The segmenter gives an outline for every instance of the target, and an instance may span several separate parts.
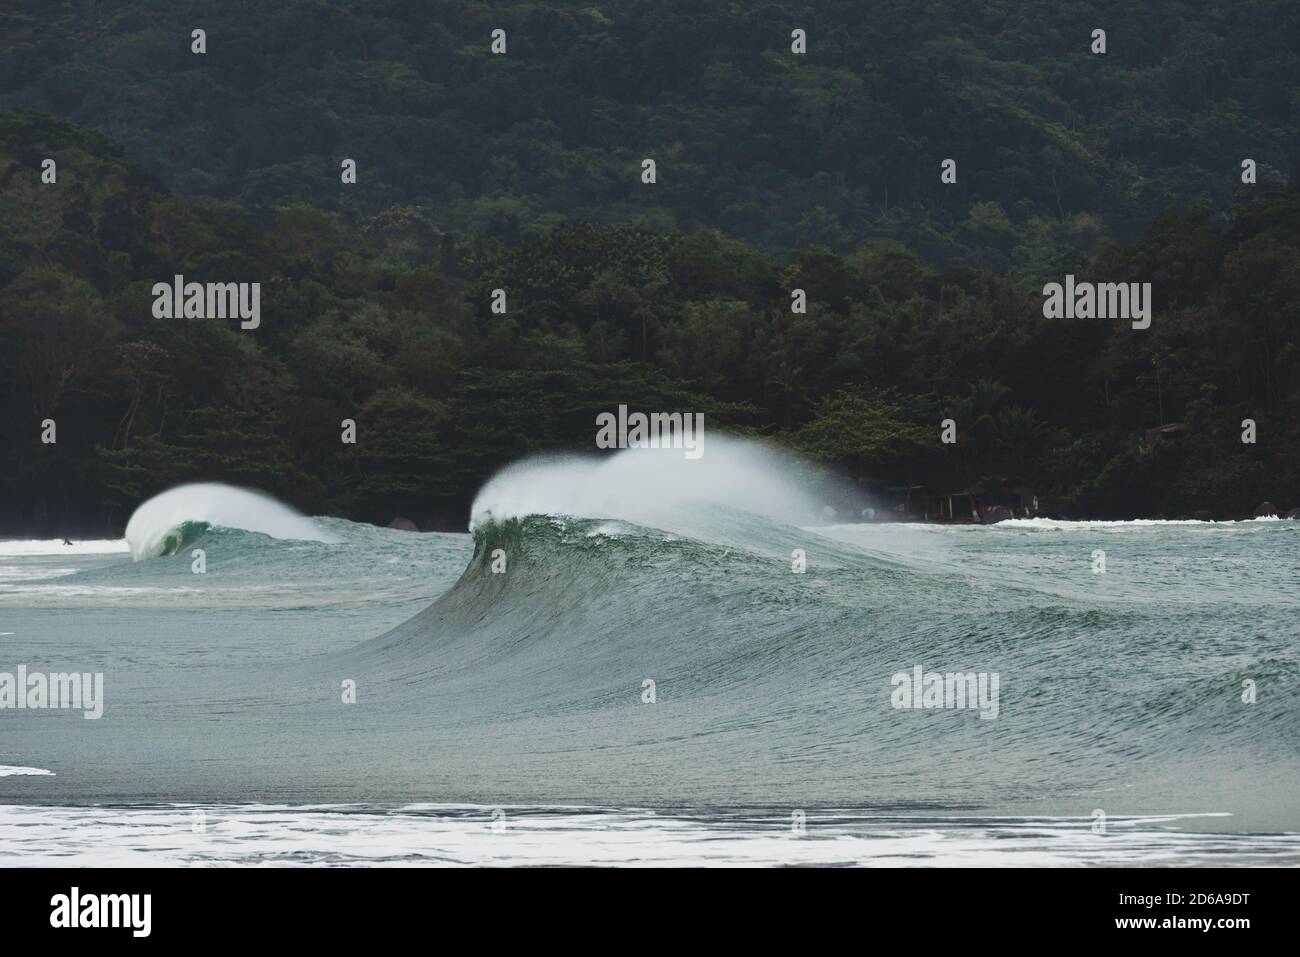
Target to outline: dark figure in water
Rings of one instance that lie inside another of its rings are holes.
[[[65,538],[62,543],[66,546],[69,546],[73,545],[73,542]]]

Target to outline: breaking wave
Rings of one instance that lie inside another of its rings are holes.
[[[48,767],[60,777],[7,778],[33,799],[134,797],[149,801],[352,800],[550,803],[653,807],[859,807],[1050,815],[1232,813],[1235,829],[1298,828],[1300,716],[1288,691],[1300,681],[1300,626],[1294,594],[1296,545],[1292,522],[1240,523],[1233,534],[1167,524],[1065,535],[1022,526],[814,526],[826,498],[811,469],[755,444],[712,440],[702,460],[641,448],[602,459],[548,459],[522,463],[495,476],[473,504],[473,535],[427,536],[313,523],[289,512],[290,527],[250,520],[249,508],[203,509],[193,495],[148,523],[133,516],[133,548],[166,548],[187,522],[236,523],[270,534],[340,533],[342,546],[231,547],[204,594],[228,580],[275,583],[329,571],[310,622],[332,645],[268,660],[277,643],[244,638],[282,635],[287,615],[263,616],[251,588],[219,593],[218,627],[204,634],[205,667],[135,669],[125,676],[94,739],[56,722],[18,762]],[[1000,675],[997,713],[895,705],[895,678],[935,672]],[[445,569],[420,612],[375,623],[373,612],[336,601],[375,591],[377,571],[420,557],[420,569]],[[158,663],[186,645],[161,627],[140,636],[133,653]],[[102,568],[102,584],[188,573],[170,563]],[[1094,549],[1106,537],[1106,574],[1093,573]]]
[[[328,542],[337,541],[317,524],[267,495],[218,483],[198,483],[179,486],[151,498],[136,509],[127,524],[125,536],[134,560],[177,554],[214,526],[261,533],[276,538]]]

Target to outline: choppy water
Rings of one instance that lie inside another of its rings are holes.
[[[1300,839],[1295,835],[1215,834],[1186,829],[1205,820],[1191,817],[1115,818],[1099,833],[1091,819],[1017,818],[884,813],[830,808],[807,813],[799,824],[773,810],[719,809],[692,812],[638,808],[413,805],[400,807],[235,805],[208,807],[0,807],[0,844],[9,866],[362,866],[541,866],[574,865],[627,866],[1173,866],[1208,865],[1295,866],[1300,863]]]
[[[544,513],[545,475],[512,502],[487,490],[472,535],[416,534],[316,519],[323,541],[290,540],[214,525],[189,529],[177,554],[133,562],[126,543],[0,543],[0,671],[104,672],[105,710],[98,721],[67,711],[0,710],[0,859],[17,862],[634,863],[1300,863],[1300,523],[1006,523],[991,527],[843,525],[812,529],[737,501],[690,501],[656,478],[630,509],[613,500]],[[971,710],[894,708],[892,676],[922,670],[998,673],[997,718]],[[192,574],[190,548],[206,550],[207,573]],[[343,681],[356,682],[356,704],[342,703]],[[195,808],[207,814],[203,832],[189,829]],[[806,555],[806,572],[791,570],[796,548]],[[1105,551],[1106,573],[1094,574],[1096,549]],[[505,554],[506,572],[493,573],[495,549]]]

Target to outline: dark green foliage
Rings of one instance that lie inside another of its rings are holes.
[[[100,0],[18,0],[0,14],[0,106],[36,107],[110,133],[134,160],[183,194],[262,204],[294,203],[374,214],[394,204],[417,206],[442,230],[514,240],[564,218],[606,224],[643,223],[665,232],[712,228],[766,250],[822,245],[846,253],[870,239],[899,239],[929,262],[1041,274],[1063,257],[1091,255],[1106,239],[1133,240],[1162,209],[1205,202],[1226,210],[1245,155],[1259,161],[1261,183],[1293,177],[1300,150],[1300,7],[1291,0],[1119,2],[918,0],[783,2],[715,0],[574,0],[497,4],[455,0]],[[343,188],[338,166],[345,156],[358,161],[362,187]],[[659,161],[659,184],[643,187],[638,176],[643,157]],[[959,163],[957,184],[940,184],[939,163],[949,156]],[[508,55],[489,54],[490,32],[507,30]],[[809,54],[790,53],[790,31],[807,30]],[[1094,27],[1108,30],[1108,53],[1088,52]],[[190,53],[190,32],[207,30],[208,53]]]
[[[223,480],[265,489],[304,509],[384,522],[397,513],[454,528],[491,470],[532,451],[591,450],[599,411],[704,411],[710,427],[772,438],[854,478],[918,481],[953,489],[1004,476],[1029,481],[1048,509],[1093,516],[1247,512],[1261,500],[1300,505],[1300,191],[1281,182],[1297,154],[1295,5],[1262,1],[1210,11],[1168,0],[1160,17],[1117,3],[1086,13],[1048,2],[1006,7],[940,2],[878,10],[843,1],[738,13],[720,2],[488,7],[463,3],[30,3],[0,15],[0,101],[38,105],[111,132],[122,144],[42,112],[0,111],[0,532],[110,531],[146,496],[183,480]],[[1093,280],[1152,282],[1155,321],[1140,333],[1121,321],[1043,319],[1041,287],[1068,271]],[[244,333],[236,321],[153,318],[151,286],[180,272],[189,280],[261,282],[262,328]],[[1261,181],[1231,198],[1243,150],[1260,161]],[[1111,32],[1105,65],[1085,52],[1095,24]],[[806,27],[817,56],[789,55],[790,27]],[[496,25],[510,31],[510,56],[489,57],[486,38]],[[364,189],[338,184],[341,157],[358,158]],[[190,28],[208,29],[210,54],[201,63],[187,51]],[[938,161],[959,159],[959,187],[939,186]],[[660,160],[660,184],[640,186],[641,156]],[[958,420],[958,445],[939,445],[940,419]],[[40,184],[39,162],[58,160],[59,185]],[[39,443],[44,418],[58,421],[58,445]],[[1242,419],[1258,422],[1259,444],[1240,443]],[[792,289],[807,290],[808,313],[791,313]],[[357,445],[340,442],[343,419],[357,421]],[[495,288],[507,290],[507,315],[488,308]]]

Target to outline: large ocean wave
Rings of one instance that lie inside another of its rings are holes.
[[[530,802],[652,806],[855,807],[1060,815],[1230,813],[1233,828],[1298,828],[1300,722],[1291,694],[1300,679],[1300,616],[1296,615],[1297,530],[1293,523],[1241,523],[1229,534],[1173,525],[1099,528],[1062,536],[1031,527],[812,526],[822,499],[802,492],[799,468],[752,447],[713,442],[700,462],[673,463],[654,450],[634,450],[601,462],[551,460],[514,467],[487,485],[475,508],[472,538],[315,526],[342,541],[337,547],[256,541],[248,532],[219,549],[211,568],[261,586],[319,573],[331,592],[356,592],[369,571],[427,554],[432,565],[463,568],[428,607],[392,628],[368,630],[362,605],[342,619],[328,600],[310,620],[322,636],[319,652],[278,659],[241,635],[268,628],[261,607],[235,589],[222,599],[218,636],[204,643],[201,669],[162,667],[163,653],[137,642],[132,667],[107,674],[107,707],[92,742],[69,722],[49,721],[10,762],[52,769],[57,778],[5,778],[0,791],[33,799],[262,800]],[[895,708],[894,678],[919,666],[926,672],[998,674],[1000,699],[995,720],[969,710]],[[171,562],[98,569],[101,584],[163,576]],[[161,625],[149,641],[168,650],[179,641]],[[1096,548],[1107,551],[1107,572],[1093,573]]]

